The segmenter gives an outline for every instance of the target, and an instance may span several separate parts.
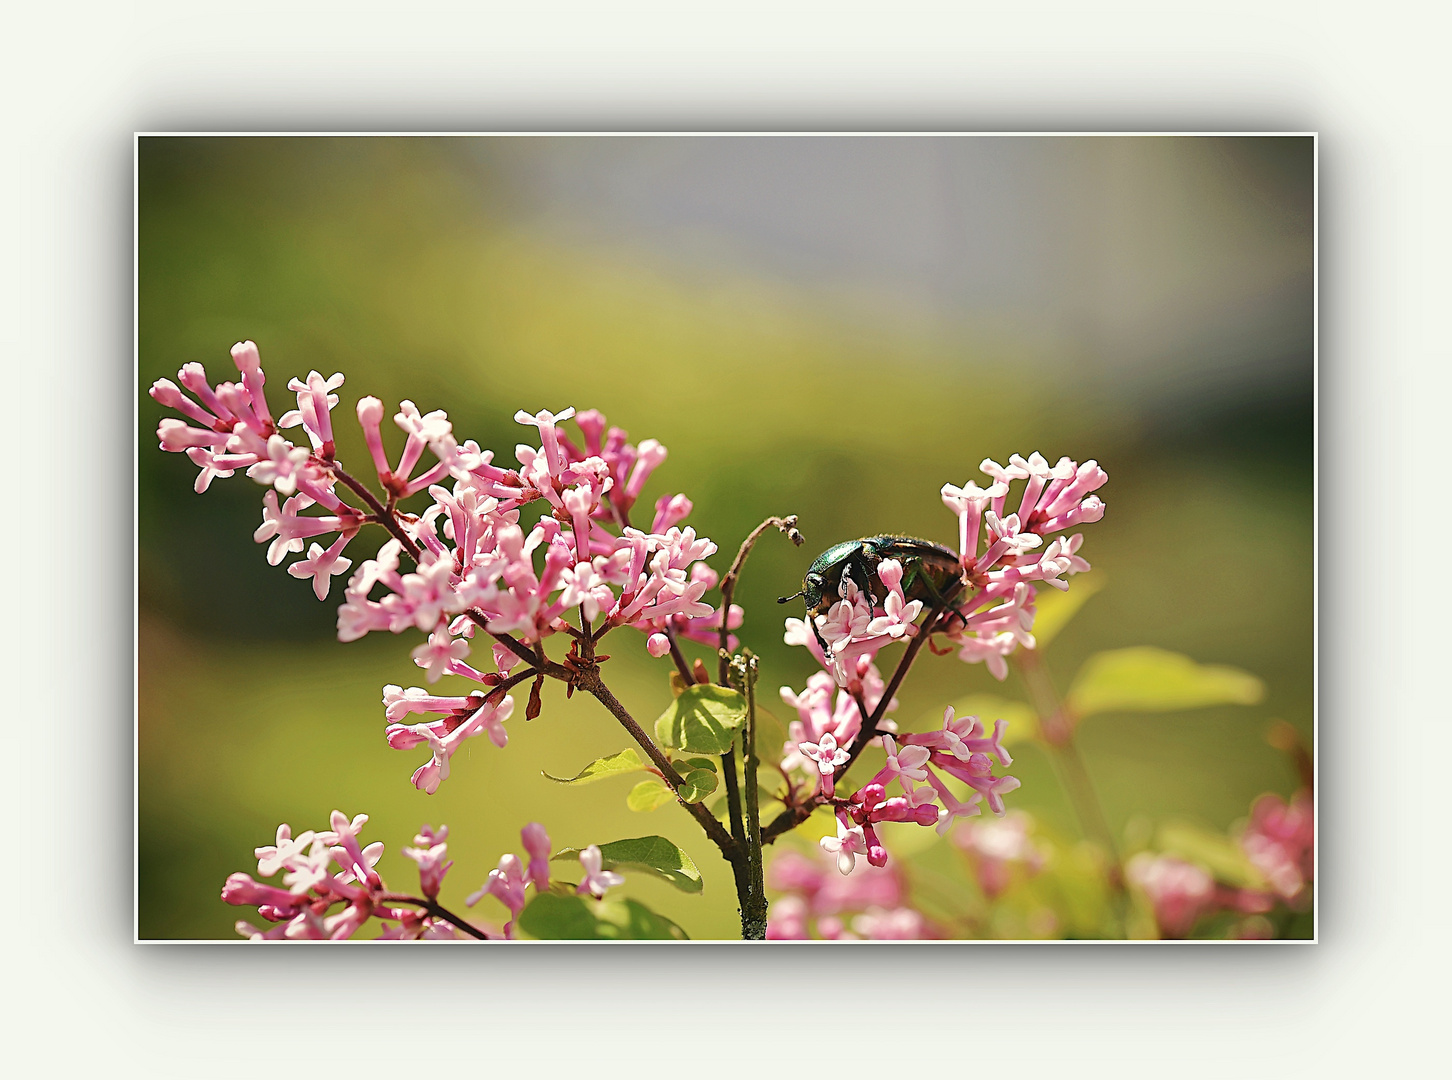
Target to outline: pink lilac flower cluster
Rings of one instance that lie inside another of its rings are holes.
[[[260,881],[246,873],[233,873],[223,886],[222,900],[235,905],[256,905],[261,918],[275,925],[263,930],[244,920],[236,923],[237,932],[252,940],[343,940],[351,937],[373,917],[385,925],[377,940],[461,940],[465,937],[492,940],[514,940],[516,921],[528,902],[528,888],[537,894],[550,891],[551,841],[543,825],[530,823],[520,831],[528,862],[511,853],[504,855],[479,890],[465,898],[469,908],[491,895],[508,909],[509,919],[502,929],[463,922],[437,905],[445,874],[455,864],[447,858],[447,825],[435,830],[425,824],[402,853],[418,865],[420,897],[391,892],[375,869],[385,847],[380,841],[361,847],[358,837],[369,816],[361,814],[351,819],[335,809],[328,831],[307,830],[294,838],[289,824],[279,826],[274,844],[255,849],[259,878],[270,878],[282,872],[281,885]],[[575,892],[598,899],[625,878],[604,868],[601,850],[592,844],[578,856],[585,875]]]
[[[522,841],[529,859],[528,865],[512,852],[503,856],[482,887],[466,898],[465,905],[472,907],[487,896],[493,896],[509,910],[510,918],[503,928],[502,937],[513,940],[516,920],[527,903],[527,888],[532,886],[537,894],[549,891],[550,840],[543,827],[533,822],[521,831]],[[579,895],[587,895],[597,899],[603,898],[607,889],[623,883],[624,879],[621,875],[602,869],[603,858],[599,846],[592,845],[580,852],[579,860],[585,873],[575,892]]]
[[[515,924],[527,901],[527,889],[532,885],[537,894],[550,890],[549,866],[551,845],[548,835],[542,825],[530,822],[521,832],[521,839],[529,859],[527,864],[512,853],[505,854],[480,888],[466,898],[465,905],[472,907],[487,896],[492,896],[509,910],[509,920],[503,928],[501,936],[509,941],[514,938]]]
[[[1126,878],[1145,893],[1163,937],[1180,938],[1189,936],[1200,919],[1222,911],[1251,917],[1235,927],[1234,936],[1270,936],[1262,917],[1282,903],[1293,912],[1308,909],[1313,878],[1314,816],[1310,792],[1297,791],[1289,803],[1273,793],[1260,796],[1252,807],[1251,818],[1240,837],[1240,847],[1267,882],[1267,888],[1245,888],[1220,883],[1208,869],[1170,855],[1141,852],[1126,863]]]
[[[859,673],[846,689],[837,689],[832,678],[822,671],[812,676],[801,695],[783,686],[781,698],[798,711],[798,719],[791,722],[780,768],[796,798],[793,773],[816,779],[818,797],[834,806],[838,832],[819,841],[834,857],[843,876],[853,872],[860,854],[873,866],[884,866],[888,855],[876,832],[882,822],[910,822],[946,833],[957,818],[977,816],[984,801],[996,816],[1007,812],[1002,797],[1021,785],[1015,776],[995,776],[993,759],[1006,768],[1013,759],[1002,743],[1008,723],[1000,718],[989,736],[978,717],[955,718],[953,706],[946,709],[941,730],[893,736],[897,726],[888,719],[877,726],[884,733],[871,741],[885,749],[885,765],[849,798],[835,798],[835,776],[861,732],[863,714],[872,715],[885,689],[879,672],[864,656],[854,661]],[[946,781],[948,776],[967,787],[961,798]],[[896,784],[901,794],[889,797],[887,788]]]
[[[430,913],[424,901],[436,901],[441,883],[451,864],[447,859],[447,826],[435,831],[425,825],[404,854],[418,864],[422,899],[391,893],[375,869],[385,845],[379,842],[360,847],[359,834],[368,820],[367,814],[351,818],[336,809],[331,816],[331,829],[324,831],[307,830],[294,837],[288,824],[279,826],[274,844],[255,849],[259,879],[282,874],[281,885],[271,884],[240,872],[227,877],[221,899],[233,905],[257,906],[260,917],[273,925],[265,931],[244,920],[236,923],[237,932],[253,940],[342,940],[352,937],[371,917],[386,924],[380,939],[421,940],[454,940],[462,935],[451,922]]]
[[[847,879],[833,872],[834,862],[826,853],[815,859],[788,850],[776,856],[768,869],[768,882],[780,895],[772,901],[769,911],[767,935],[768,940],[921,940],[944,936],[918,911],[909,905],[905,883],[893,868],[871,866]]]
[[[896,702],[878,708],[885,688],[874,659],[883,647],[919,636],[924,600],[909,599],[904,583],[907,568],[898,559],[882,559],[871,568],[876,582],[858,582],[844,569],[827,614],[786,620],[785,643],[805,647],[823,668],[800,694],[782,687],[783,700],[798,710],[781,766],[794,802],[793,769],[817,776],[817,801],[834,804],[838,834],[821,839],[844,875],[851,873],[860,854],[879,867],[888,857],[874,830],[881,821],[910,821],[948,831],[956,818],[978,815],[982,801],[997,815],[1005,814],[1003,796],[1020,785],[1015,777],[993,775],[994,759],[1005,768],[1013,762],[1002,743],[1007,721],[997,720],[990,736],[976,717],[954,718],[951,706],[939,731],[892,737],[895,728],[884,715]],[[1102,518],[1105,504],[1093,493],[1109,479],[1094,460],[1080,465],[1065,456],[1052,466],[1036,452],[1026,459],[1014,454],[1007,467],[986,459],[980,467],[992,484],[944,485],[941,498],[959,520],[958,581],[947,586],[948,610],[929,617],[928,632],[942,634],[965,662],[983,661],[997,679],[1007,677],[1007,656],[1018,646],[1034,648],[1035,582],[1066,590],[1068,577],[1091,568],[1078,554],[1083,535],[1044,538]],[[866,734],[888,752],[885,767],[849,799],[835,798],[835,780],[852,760],[867,717],[876,717]],[[1006,513],[1011,484],[1023,480],[1016,511]],[[967,786],[965,797],[957,796],[945,776]],[[902,794],[889,798],[886,788],[898,783]]]
[[[958,517],[961,588],[952,605],[954,613],[937,626],[965,662],[984,662],[997,679],[1007,677],[1006,657],[1017,647],[1033,648],[1034,581],[1062,590],[1068,587],[1067,577],[1091,568],[1078,554],[1083,534],[1046,538],[1102,519],[1105,504],[1094,493],[1109,477],[1093,459],[1081,465],[1065,456],[1052,466],[1036,451],[1026,459],[1014,454],[1006,467],[986,458],[979,468],[992,481],[986,489],[970,480],[961,487],[946,483],[941,492],[944,504]],[[885,593],[879,614],[874,597],[845,575],[838,602],[823,616],[810,616],[834,657],[829,665],[806,621],[788,619],[786,642],[806,646],[843,686],[849,680],[854,659],[915,635],[923,601],[907,600],[902,584],[904,569],[897,560],[883,560],[875,570]],[[1011,484],[1024,481],[1016,510],[1006,514]]]
[[[595,638],[621,625],[643,631],[651,655],[664,656],[676,635],[717,645],[722,614],[702,599],[718,577],[704,562],[718,547],[681,524],[693,508],[685,494],[660,497],[647,532],[630,524],[648,478],[667,456],[655,439],[633,445],[597,411],[517,413],[518,423],[537,429],[539,446],[516,446],[517,468],[494,464],[494,454],[471,440],[459,443],[443,410],[424,413],[405,399],[392,419],[405,438],[398,460],[391,464],[383,444],[384,403],[372,396],[358,400],[356,411],[384,499],[380,501],[338,463],[331,416],[344,376],[311,373],[288,383],[298,406],[273,420],[257,347],[248,340],[231,349],[242,381],[211,384],[201,364],[189,363],[179,373],[180,384],[158,379],[150,394],[188,419],[163,418],[157,432],[162,449],[186,454],[199,468],[196,491],[241,469],[268,490],[255,540],[268,544],[267,560],[275,566],[316,538],[335,536],[326,546],[315,541],[287,572],[310,580],[320,600],[328,596],[332,579],[351,570],[338,616],[339,640],[352,641],[372,631],[422,631],[428,638],[412,655],[430,683],[453,674],[484,688],[464,695],[434,695],[418,687],[385,687],[386,740],[396,749],[427,746],[432,756],[412,775],[415,786],[432,794],[449,775],[449,760],[466,739],[484,733],[499,748],[508,742],[503,723],[513,711],[511,672],[545,637],[578,632],[565,621],[575,611]],[[368,522],[384,525],[394,536],[355,568],[343,552]],[[492,672],[469,664],[475,632],[481,628],[492,636]],[[397,510],[396,502],[425,491],[432,501],[419,515]],[[521,522],[524,506],[538,501],[545,510],[536,523]],[[740,626],[742,610],[734,604],[726,614],[728,630]],[[580,434],[577,444],[560,425],[572,418]],[[280,434],[301,427],[304,446]],[[426,722],[405,723],[414,712],[439,717]],[[419,471],[426,450],[435,463]]]

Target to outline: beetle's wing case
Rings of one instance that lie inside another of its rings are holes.
[[[861,545],[866,541],[858,539],[838,543],[829,548],[816,558],[808,569],[808,573],[814,572],[825,575],[833,571],[839,572],[846,559],[860,549]]]
[[[904,535],[885,535],[866,539],[858,542],[872,545],[879,558],[920,558],[936,561],[942,561],[956,564],[959,560],[959,553],[947,546],[920,538]]]

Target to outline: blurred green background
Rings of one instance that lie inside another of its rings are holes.
[[[953,542],[957,531],[937,492],[1016,452],[1098,459],[1110,474],[1105,520],[1087,528],[1083,553],[1108,583],[1054,644],[1048,663],[1061,690],[1088,654],[1143,643],[1246,669],[1267,682],[1263,703],[1174,714],[1094,717],[1080,740],[1112,827],[1175,816],[1225,830],[1261,791],[1292,791],[1293,770],[1261,737],[1273,717],[1311,737],[1313,598],[1313,159],[1310,139],[390,138],[145,138],[139,144],[139,936],[229,939],[239,913],[217,897],[227,873],[256,867],[250,852],[284,822],[317,829],[333,808],[372,816],[364,837],[388,845],[380,870],[395,888],[414,887],[414,867],[398,853],[423,822],[448,824],[455,862],[442,899],[460,907],[530,820],[543,821],[558,847],[661,833],[691,852],[707,879],[700,897],[633,876],[625,889],[701,938],[738,936],[730,874],[687,817],[670,807],[642,816],[625,808],[629,779],[566,790],[539,775],[566,775],[629,741],[599,705],[550,685],[539,720],[511,719],[506,750],[473,740],[435,797],[407,782],[423,754],[391,751],[383,741],[382,685],[421,683],[407,654],[422,635],[339,644],[332,635],[340,588],[322,605],[252,542],[263,489],[240,475],[195,495],[190,462],[155,448],[160,410],[144,391],[191,360],[226,378],[234,340],[258,341],[276,413],[289,376],[344,371],[340,458],[367,461],[351,410],[361,394],[448,410],[456,431],[506,458],[531,434],[511,421],[516,409],[598,408],[636,440],[655,436],[671,450],[645,496],[685,491],[696,503],[691,522],[723,548],[711,563],[722,570],[746,532],[768,514],[798,513],[807,550],[767,536],[742,580],[743,640],[763,656],[763,703],[786,720],[774,688],[803,686],[812,662],[782,645],[778,596],[794,590],[811,555],[840,539],[891,530]],[[1020,698],[1022,689],[948,657],[925,657],[901,693],[900,724],[938,723],[943,703],[975,690]],[[638,634],[620,630],[606,673],[619,698],[647,723],[669,702],[665,663],[648,659]],[[1024,746],[1012,771],[1024,785],[1010,800],[1070,838],[1079,828],[1043,755]],[[503,921],[489,899],[474,914]]]

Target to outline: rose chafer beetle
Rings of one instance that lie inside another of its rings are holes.
[[[877,565],[888,559],[899,561],[903,567],[902,589],[907,600],[920,600],[929,606],[946,607],[963,586],[962,569],[958,552],[941,544],[905,535],[881,535],[840,542],[823,552],[809,567],[804,577],[802,591],[777,600],[782,604],[801,596],[805,600],[807,621],[828,659],[833,656],[816,623],[816,616],[824,614],[841,599],[841,583],[845,574],[867,595],[874,611],[876,603],[885,599],[887,591],[877,573]]]

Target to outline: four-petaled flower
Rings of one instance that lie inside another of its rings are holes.
[[[822,837],[819,842],[821,847],[827,852],[836,856],[838,868],[841,874],[849,875],[855,867],[857,854],[867,855],[868,851],[868,843],[862,826],[848,826],[843,816],[839,815],[837,821],[837,836]]]
[[[578,886],[576,891],[578,895],[590,895],[598,899],[602,897],[609,888],[622,884],[624,877],[612,871],[602,869],[603,856],[599,847],[592,844],[579,853],[580,862],[585,872],[585,877]]]

